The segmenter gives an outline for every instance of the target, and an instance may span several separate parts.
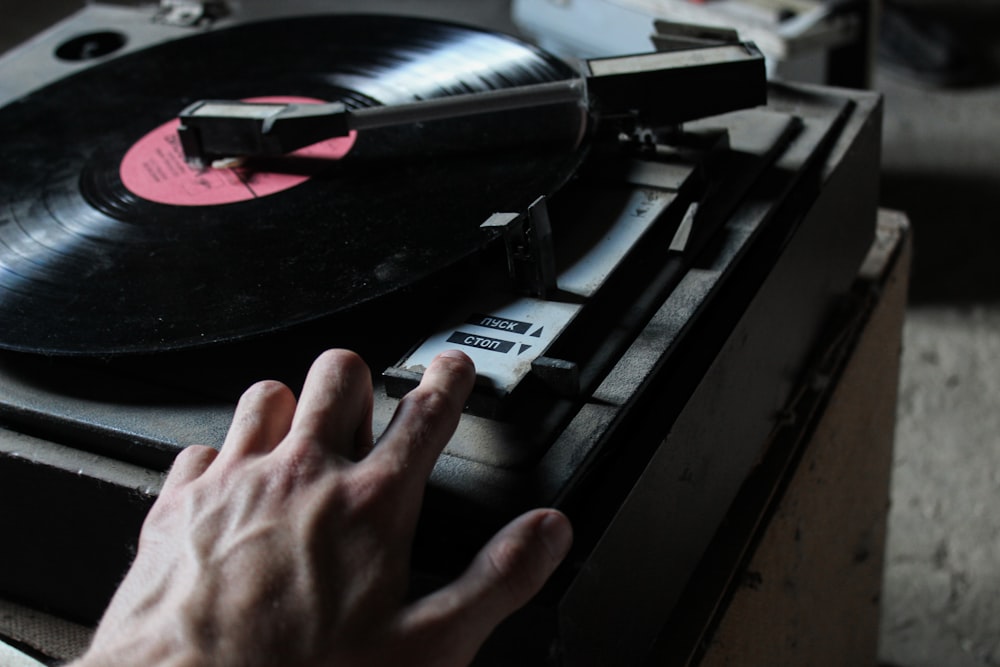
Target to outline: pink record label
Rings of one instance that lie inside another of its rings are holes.
[[[298,174],[253,172],[243,168],[221,169],[194,169],[185,162],[177,131],[180,121],[174,119],[151,131],[133,145],[125,155],[120,166],[120,177],[126,188],[137,196],[158,203],[179,206],[205,206],[226,204],[260,198],[287,190],[308,180],[309,176]],[[348,153],[354,144],[356,133],[352,131],[349,136],[329,139],[296,151],[291,155],[325,159],[340,159]],[[260,97],[243,100],[253,102],[298,103],[321,103],[321,100],[299,97]]]

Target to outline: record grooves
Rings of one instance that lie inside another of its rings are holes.
[[[336,15],[249,24],[170,42],[95,66],[0,109],[0,147],[6,156],[0,171],[0,348],[49,354],[102,356],[184,349],[265,334],[338,313],[414,285],[481,252],[493,240],[478,228],[495,211],[522,211],[539,196],[554,193],[575,171],[585,153],[579,142],[584,120],[574,104],[363,132],[342,156],[314,155],[254,167],[295,181],[268,194],[207,205],[169,205],[142,197],[121,181],[122,159],[134,145],[198,98],[233,99],[287,96],[342,102],[352,107],[394,103],[570,77],[575,73],[561,62],[505,36],[421,19]],[[229,174],[252,179],[261,174]]]

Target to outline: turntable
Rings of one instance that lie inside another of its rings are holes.
[[[107,56],[37,89],[20,90],[0,111],[0,307],[0,497],[4,535],[29,536],[5,547],[0,594],[81,623],[96,620],[129,561],[139,526],[174,455],[188,443],[220,444],[240,390],[265,376],[297,385],[315,354],[331,345],[356,348],[376,372],[376,432],[437,349],[456,345],[475,359],[480,376],[466,415],[432,475],[415,551],[415,588],[431,587],[453,576],[488,534],[524,508],[550,504],[565,509],[578,529],[573,555],[539,598],[502,628],[481,659],[534,664],[635,664],[652,643],[738,489],[759,457],[811,349],[854,277],[875,233],[880,105],[875,95],[772,84],[764,101],[763,64],[754,48],[717,34],[653,56],[610,58],[573,67],[509,36],[440,21],[392,16],[330,14],[244,22],[236,16],[183,38],[150,38],[150,47]],[[263,155],[217,169],[193,168],[184,161],[181,111],[204,99],[280,107],[336,102],[356,116],[406,106],[423,115],[438,102],[452,111],[324,137],[286,156]],[[93,22],[98,5],[71,20]]]

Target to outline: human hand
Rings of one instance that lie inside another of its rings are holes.
[[[372,437],[372,387],[369,369],[353,352],[327,351],[312,365],[298,404],[286,386],[273,382],[257,383],[242,396],[222,450],[195,445],[180,453],[143,527],[136,560],[109,606],[91,646],[76,665],[281,665],[285,666],[424,665],[467,665],[495,625],[535,594],[568,551],[572,536],[567,518],[553,510],[535,510],[515,519],[483,548],[463,575],[442,589],[415,601],[406,601],[411,543],[426,481],[439,454],[454,431],[476,375],[471,361],[459,352],[443,353],[431,364],[419,386],[402,399],[388,428],[375,444]]]

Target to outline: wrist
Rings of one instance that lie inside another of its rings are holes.
[[[65,667],[133,667],[140,665],[151,667],[200,667],[210,665],[211,661],[201,659],[191,646],[169,641],[157,633],[149,633],[138,631],[131,637],[114,636],[108,640],[98,634],[91,646],[85,653]]]
[[[200,667],[210,664],[190,656],[152,651],[130,651],[122,653],[101,651],[97,652],[89,652],[64,667],[133,667],[137,665],[142,665],[150,667]]]

